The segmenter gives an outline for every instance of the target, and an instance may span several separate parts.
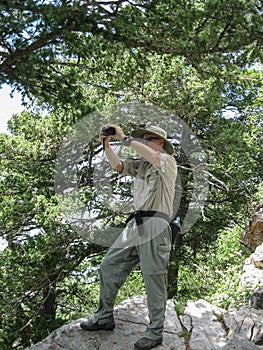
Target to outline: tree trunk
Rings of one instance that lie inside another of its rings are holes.
[[[180,249],[182,245],[182,235],[178,234],[174,245],[174,249],[172,249],[170,256],[170,265],[168,271],[168,299],[170,299],[174,297],[177,293],[178,289],[178,277],[180,260],[179,256],[180,252]]]

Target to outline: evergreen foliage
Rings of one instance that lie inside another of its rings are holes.
[[[177,299],[179,310],[187,299],[205,298],[226,308],[231,303],[247,302],[238,287],[241,266],[248,252],[239,246],[239,237],[245,222],[262,200],[262,163],[262,5],[258,0],[160,1],[34,1],[0,1],[0,55],[0,84],[7,83],[31,99],[31,109],[13,117],[9,124],[10,135],[0,134],[0,234],[9,246],[0,252],[1,308],[0,345],[2,350],[22,349],[40,340],[60,325],[91,311],[97,305],[98,291],[98,266],[105,251],[104,247],[87,242],[62,220],[57,196],[54,189],[55,160],[63,139],[76,123],[91,112],[110,107],[121,101],[134,101],[159,106],[172,111],[193,130],[206,154],[209,180],[209,192],[203,215],[186,235],[179,235],[176,242],[176,250],[172,251],[169,275],[169,296]],[[82,192],[87,204],[98,206],[93,183],[93,164],[98,140],[95,136],[91,143],[85,146],[90,161],[82,170]],[[176,158],[184,192],[178,214],[184,219],[192,192],[192,175],[185,154],[179,145],[176,150]],[[144,293],[143,282],[139,270],[135,269],[118,296],[118,302],[134,294]],[[122,227],[124,219],[102,209],[103,218],[112,220],[114,226]],[[44,115],[38,111],[42,108],[49,112]],[[126,187],[121,194],[127,196]],[[117,181],[112,177],[113,188]]]

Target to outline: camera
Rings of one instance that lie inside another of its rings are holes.
[[[102,130],[103,135],[106,136],[115,135],[116,133],[116,131],[114,127],[108,126],[110,127],[103,127]]]

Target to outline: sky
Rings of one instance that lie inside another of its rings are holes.
[[[0,90],[0,133],[7,133],[7,122],[11,117],[12,115],[16,113],[20,113],[23,109],[22,105],[21,104],[21,96],[19,93],[15,93],[13,98],[10,97],[11,89],[8,85],[3,85],[3,86]],[[6,246],[6,242],[0,238],[0,251],[3,250]]]
[[[0,133],[6,133],[7,131],[7,122],[11,117],[13,114],[22,112],[23,108],[21,104],[21,95],[18,93],[14,93],[14,94],[13,98],[10,97],[11,89],[8,85],[4,84],[0,90]]]

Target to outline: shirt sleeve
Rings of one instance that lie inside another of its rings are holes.
[[[138,171],[139,161],[137,160],[127,160],[127,159],[123,161],[123,170],[120,174],[121,176],[125,176],[129,175],[135,177]]]
[[[171,177],[176,178],[177,174],[177,165],[174,157],[165,153],[161,153],[160,156],[160,165],[159,172],[162,177],[166,177],[170,178]]]
[[[165,153],[160,153],[160,169],[162,173],[165,173],[167,168],[167,162],[168,160]]]

